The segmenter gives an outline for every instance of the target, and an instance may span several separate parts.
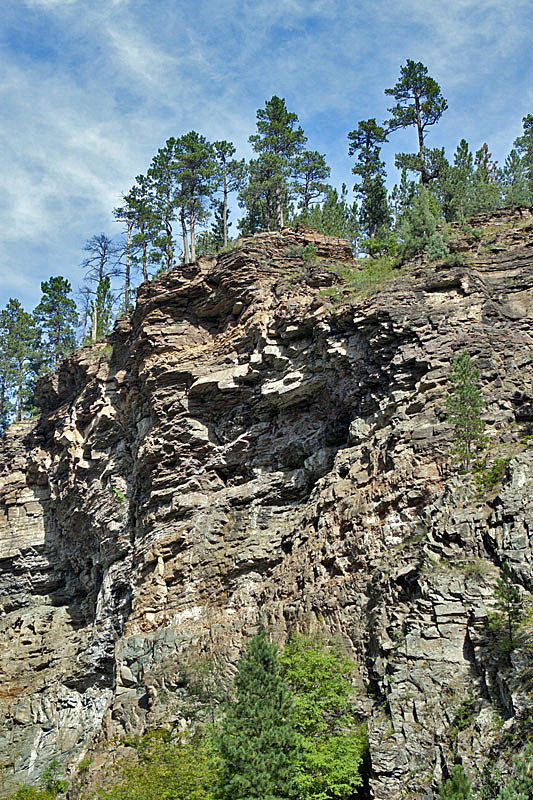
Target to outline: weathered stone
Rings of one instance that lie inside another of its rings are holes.
[[[470,249],[468,266],[429,265],[419,258],[392,284],[340,306],[327,307],[318,287],[338,282],[327,263],[352,260],[349,245],[302,228],[249,237],[234,250],[167,273],[140,287],[132,322],[120,321],[110,343],[83,348],[38,384],[41,420],[11,425],[0,451],[0,624],[3,646],[0,656],[1,760],[9,780],[34,780],[54,757],[73,770],[91,748],[98,766],[107,740],[192,716],[187,685],[194,664],[212,655],[231,676],[244,641],[264,623],[281,644],[293,629],[320,629],[341,639],[360,666],[354,708],[368,717],[374,798],[432,797],[455,756],[450,729],[462,700],[474,698],[473,722],[460,741],[469,752],[464,765],[481,766],[498,738],[493,709],[505,708],[511,733],[527,714],[529,701],[520,678],[528,662],[527,647],[516,651],[506,669],[498,662],[487,625],[500,565],[506,562],[524,592],[532,589],[533,451],[526,440],[532,369],[533,217],[524,211],[499,213],[484,220],[497,229],[497,252],[477,251],[456,226],[454,250]],[[454,354],[465,347],[482,367],[489,435],[499,455],[510,460],[502,482],[481,497],[470,476],[457,476],[448,456],[453,433],[445,418],[446,377]],[[294,250],[313,243],[321,260],[310,272]]]

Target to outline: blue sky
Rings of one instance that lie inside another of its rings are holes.
[[[449,109],[427,138],[429,146],[445,146],[450,156],[463,136],[475,150],[486,140],[494,157],[502,163],[521,129],[521,117],[533,111],[533,5],[530,0],[449,0],[277,0],[65,0],[4,0],[0,36],[0,98],[3,115],[0,157],[2,175],[1,226],[0,307],[13,295],[30,311],[40,300],[40,282],[54,275],[65,275],[76,289],[82,280],[80,266],[85,240],[102,232],[114,237],[120,230],[111,212],[166,139],[195,129],[211,140],[224,138],[234,142],[241,156],[249,157],[248,136],[255,131],[255,113],[274,94],[285,98],[288,109],[297,113],[312,148],[326,153],[334,185],[353,184],[346,135],[363,118],[385,119],[390,101],[382,91],[394,85],[407,58],[423,61],[448,100]],[[394,133],[384,151],[391,184],[396,178],[394,152],[416,150],[415,132]]]

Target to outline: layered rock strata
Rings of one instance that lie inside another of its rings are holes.
[[[112,738],[178,719],[188,724],[186,676],[192,665],[212,656],[230,673],[243,643],[263,623],[281,643],[294,628],[318,628],[341,638],[361,666],[355,710],[368,718],[372,768],[371,791],[376,799],[431,796],[459,751],[468,771],[481,764],[504,730],[518,732],[529,710],[522,674],[528,655],[523,641],[504,668],[487,625],[499,569],[505,562],[524,594],[531,589],[533,449],[528,438],[533,418],[533,216],[524,210],[480,218],[481,240],[458,228],[449,248],[464,255],[454,265],[417,263],[367,296],[355,295],[333,305],[323,291],[330,285],[343,292],[336,264],[349,265],[348,245],[302,229],[250,237],[233,250],[169,272],[141,287],[132,321],[119,322],[109,342],[80,350],[39,384],[40,418],[10,427],[0,453],[1,654],[0,710],[4,719],[0,739],[6,792],[14,781],[34,780],[54,757],[70,770]],[[470,476],[459,476],[448,455],[452,436],[444,404],[451,359],[466,348],[481,370],[491,452],[505,459],[504,481],[480,494]],[[318,255],[309,265],[303,263],[300,250],[311,242]],[[472,714],[468,726],[453,724],[466,705]]]

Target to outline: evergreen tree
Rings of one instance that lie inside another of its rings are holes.
[[[92,341],[98,340],[99,341],[106,337],[111,331],[112,321],[113,317],[112,310],[114,298],[111,292],[109,276],[105,276],[98,286],[96,296],[94,303],[95,308],[96,330],[96,334]]]
[[[248,138],[254,150],[262,156],[268,156],[267,162],[269,171],[268,186],[264,186],[273,197],[275,205],[275,217],[278,228],[282,228],[284,224],[284,206],[290,191],[288,179],[293,172],[296,159],[301,152],[306,140],[303,130],[298,124],[298,118],[296,114],[287,110],[284,99],[274,96],[265,104],[265,108],[257,111],[257,133]]]
[[[234,681],[235,699],[227,705],[218,738],[220,778],[216,794],[218,800],[285,800],[293,795],[294,764],[298,753],[297,737],[292,719],[292,703],[287,687],[280,674],[276,647],[267,642],[265,631],[253,638],[238,664],[238,673]]]
[[[387,124],[389,132],[415,125],[417,130],[419,151],[417,156],[412,156],[408,154],[400,154],[397,159],[401,166],[405,166],[409,169],[417,169],[420,173],[422,184],[426,187],[432,178],[436,177],[435,171],[430,171],[426,156],[425,140],[427,128],[437,123],[447,107],[447,102],[442,94],[438,83],[427,74],[427,68],[420,62],[415,62],[408,59],[405,65],[400,68],[400,79],[393,88],[385,90],[385,94],[392,96],[398,103],[388,110],[392,115]]]
[[[446,780],[444,784],[440,787],[439,794],[439,800],[471,800],[472,796],[471,789],[471,783],[464,771],[463,765],[454,765],[451,770],[450,778]]]
[[[10,317],[7,308],[1,310],[0,315],[0,435],[3,435],[10,421],[14,407],[10,395],[13,384],[13,368],[9,355],[9,343],[8,339],[10,327],[9,325]]]
[[[446,186],[445,190],[446,196],[444,206],[444,212],[447,222],[462,219],[471,213],[474,175],[473,156],[466,139],[462,139],[456,149],[453,166],[448,169],[443,177]]]
[[[400,184],[395,184],[391,193],[389,205],[393,213],[394,219],[394,228],[398,230],[405,215],[411,206],[414,195],[416,191],[416,185],[414,181],[407,178],[407,169],[404,167],[401,171],[401,177]]]
[[[492,211],[498,207],[501,203],[500,188],[498,182],[497,162],[492,161],[492,155],[488,150],[488,146],[485,142],[480,149],[476,152],[474,164],[475,168],[472,185],[472,197],[470,213],[476,213]]]
[[[454,358],[449,379],[450,387],[446,401],[449,414],[449,419],[454,428],[455,436],[455,452],[464,469],[469,469],[474,451],[484,446],[484,423],[481,417],[484,405],[479,384],[479,371],[472,362],[468,352],[464,350]]]
[[[239,205],[247,210],[246,216],[239,221],[239,228],[243,235],[249,235],[265,229],[270,231],[275,224],[276,216],[277,193],[283,191],[280,199],[283,208],[287,202],[287,194],[285,184],[280,185],[279,160],[273,153],[262,153],[258,158],[250,161],[247,168],[248,182],[239,195]]]
[[[533,204],[533,115],[528,115],[523,118],[523,135],[519,137],[515,140],[514,145],[521,159],[523,169],[527,183],[528,195],[528,202]]]
[[[326,165],[325,156],[315,151],[305,150],[298,155],[294,162],[293,175],[295,179],[294,187],[294,191],[299,200],[299,206],[303,211],[308,212],[312,201],[318,201],[322,200],[328,188],[327,184],[323,182],[330,176],[330,168]]]
[[[159,264],[169,271],[175,264],[175,242],[173,236],[173,225],[177,217],[177,209],[179,204],[177,176],[174,165],[176,157],[177,141],[171,136],[153,158],[147,174],[147,185],[150,207],[149,228],[151,249],[150,254],[151,261]],[[184,250],[187,262],[187,238],[184,232]],[[186,204],[182,197],[182,205]]]
[[[148,281],[148,271],[149,249],[151,244],[153,224],[152,219],[153,215],[152,198],[150,192],[150,181],[146,176],[140,175],[135,178],[136,182],[128,194],[123,197],[123,205],[115,210],[114,214],[117,219],[125,222],[127,226],[132,225],[131,238],[129,246],[129,253],[133,263],[141,265],[144,283]]]
[[[231,143],[224,140],[214,142],[213,146],[217,165],[217,178],[223,194],[222,207],[222,243],[218,249],[228,246],[228,194],[231,192],[239,191],[243,188],[246,177],[246,167],[245,160],[236,160],[232,158],[236,151],[235,146]],[[215,206],[220,212],[220,208]]]
[[[377,124],[373,118],[368,120],[359,122],[358,128],[348,134],[349,144],[349,155],[357,155],[357,163],[351,171],[360,178],[361,182],[354,185],[354,191],[361,200],[359,217],[362,228],[370,238],[375,238],[379,230],[391,228],[391,217],[388,205],[385,184],[386,175],[384,162],[380,158],[380,145],[387,141],[385,129]]]
[[[4,345],[6,368],[7,386],[13,391],[15,418],[17,422],[21,421],[25,410],[33,410],[32,398],[34,382],[39,372],[39,332],[31,315],[24,311],[19,301],[12,298],[8,303],[2,315],[2,321],[5,334]]]
[[[78,323],[78,318],[75,301],[71,297],[71,287],[69,281],[62,277],[50,277],[48,282],[41,282],[42,299],[34,311],[35,322],[46,338],[42,343],[47,354],[43,359],[49,369],[56,369],[60,360],[73,351],[76,345],[75,329]]]
[[[212,144],[195,131],[191,131],[178,139],[175,144],[175,160],[172,166],[180,186],[178,198],[182,211],[181,217],[183,222],[185,216],[189,224],[190,238],[190,254],[192,262],[196,260],[196,224],[206,216],[205,201],[212,199],[217,183],[217,166],[215,160],[215,152]]]
[[[430,209],[428,192],[420,184],[414,194],[411,207],[405,214],[400,225],[399,232],[403,257],[410,257],[423,251],[428,245],[436,229],[436,220]]]
[[[530,204],[530,197],[527,178],[523,162],[515,149],[512,149],[506,159],[500,175],[500,180],[503,191],[503,201],[505,206],[509,207],[526,206]]]
[[[496,800],[530,800],[533,796],[533,745],[530,741],[526,746],[522,755],[515,756],[513,760],[513,772],[506,785],[501,788]]]
[[[516,629],[522,617],[523,604],[519,589],[512,581],[508,568],[504,565],[501,575],[497,580],[495,589],[496,607],[501,616],[501,620],[505,626],[508,639],[503,649],[509,652],[515,647],[515,635]]]
[[[321,206],[317,204],[311,207],[310,212],[304,210],[290,221],[294,225],[300,223],[314,228],[326,235],[348,240],[355,248],[359,237],[359,228],[357,207],[355,203],[350,206],[347,201],[347,192],[346,187],[343,183],[340,196],[337,190],[331,186],[327,186],[326,198]]]

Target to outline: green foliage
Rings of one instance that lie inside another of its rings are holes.
[[[514,145],[521,160],[521,164],[527,187],[527,205],[533,203],[533,115],[527,115],[522,119],[523,127],[523,134],[515,140]]]
[[[523,754],[515,756],[513,763],[513,771],[505,786],[501,788],[496,800],[529,800],[533,795],[533,743],[528,743],[525,748]]]
[[[391,114],[390,120],[386,123],[389,131],[412,126],[416,126],[418,137],[418,155],[405,154],[404,159],[396,157],[400,166],[420,173],[422,183],[425,187],[436,175],[427,162],[424,141],[427,129],[438,121],[447,108],[447,102],[442,94],[438,83],[427,74],[427,68],[420,62],[415,62],[408,59],[405,65],[400,68],[400,79],[393,88],[385,90],[385,94],[392,96],[398,103],[394,106],[388,109]]]
[[[96,310],[96,339],[99,341],[106,337],[111,331],[113,316],[112,311],[114,298],[111,292],[109,276],[105,276],[98,285],[97,289],[95,302]]]
[[[343,184],[340,195],[337,190],[332,187],[328,187],[325,199],[322,206],[314,205],[308,213],[305,209],[299,214],[291,219],[292,226],[300,223],[311,227],[326,235],[347,240],[355,247],[359,236],[359,225],[357,219],[357,209],[356,204],[348,205],[346,186]]]
[[[385,184],[386,175],[384,162],[380,158],[380,145],[387,141],[385,129],[377,124],[375,118],[359,122],[358,128],[348,134],[350,155],[357,155],[357,162],[352,171],[361,181],[354,186],[354,192],[361,200],[361,206],[359,212],[359,219],[362,229],[370,239],[375,237],[380,228],[389,228],[392,220],[388,205]]]
[[[34,311],[34,319],[42,334],[41,344],[45,349],[46,354],[45,361],[48,367],[52,369],[57,368],[59,361],[74,350],[76,346],[75,330],[78,320],[75,301],[71,297],[71,287],[69,281],[60,276],[50,277],[49,282],[41,282],[42,299]]]
[[[471,787],[471,783],[464,771],[463,765],[454,765],[451,770],[449,779],[446,780],[439,790],[439,800],[469,800],[472,798]]]
[[[248,169],[249,179],[247,187],[241,193],[241,204],[247,207],[253,228],[257,226],[270,229],[275,226],[281,228],[284,224],[284,209],[294,188],[289,179],[298,168],[297,163],[306,139],[296,114],[287,110],[284,99],[274,96],[265,104],[265,108],[257,111],[257,133],[248,138],[254,150],[258,154],[258,158],[250,162]],[[242,233],[255,232],[241,227]]]
[[[30,414],[34,412],[33,399],[34,384],[41,370],[42,352],[40,345],[40,332],[35,323],[34,317],[26,312],[18,300],[11,298],[5,308],[0,313],[0,424],[2,431],[13,418],[20,422],[25,413]]]
[[[486,492],[503,481],[510,458],[496,458],[493,463],[487,466],[484,462],[474,464],[474,481],[480,493]]]
[[[10,800],[55,800],[59,795],[63,795],[68,789],[68,782],[62,776],[61,769],[57,761],[53,760],[44,772],[38,787],[25,785],[16,790],[14,794],[10,796]]]
[[[299,200],[299,207],[308,213],[312,201],[320,201],[328,190],[328,185],[324,182],[329,177],[330,169],[325,160],[325,156],[315,151],[305,150],[296,156],[293,165],[293,174],[295,181],[293,187],[294,193]]]
[[[304,800],[325,800],[329,798],[348,798],[362,783],[361,768],[367,745],[364,725],[356,720],[350,710],[350,699],[353,691],[351,681],[355,666],[339,647],[325,644],[319,640],[296,634],[291,638],[280,657],[283,674],[294,696],[293,715],[294,725],[300,736],[301,754],[296,763],[295,785],[298,796]]]
[[[132,742],[136,750],[136,756],[121,761],[115,768],[107,780],[109,787],[98,792],[98,797],[102,800],[175,800],[186,797],[190,800],[212,800],[214,788],[217,778],[217,763],[215,750],[209,737],[182,739],[173,737],[169,731],[159,729],[148,733]]]
[[[227,704],[217,740],[220,757],[220,771],[216,794],[218,800],[267,800],[284,799],[291,796],[298,750],[298,740],[292,713],[292,700],[286,684],[280,673],[276,646],[267,642],[266,633],[262,632],[253,638],[238,664],[238,673],[234,682],[235,698]]]
[[[402,255],[407,258],[423,251],[428,245],[436,229],[436,220],[430,209],[428,191],[420,184],[414,194],[411,206],[405,214],[400,225],[399,234]]]
[[[456,734],[465,730],[470,727],[475,717],[475,709],[473,697],[470,696],[462,700],[454,716],[454,718],[450,727],[450,732],[456,735]]]
[[[505,564],[500,576],[497,580],[494,592],[496,601],[495,606],[497,611],[491,615],[490,626],[492,630],[498,637],[498,646],[501,651],[508,655],[514,648],[516,644],[516,630],[522,618],[523,612],[523,604],[520,592],[516,585],[512,582],[511,577]]]
[[[464,350],[454,358],[450,375],[448,380],[450,386],[446,402],[449,419],[454,428],[455,440],[454,452],[463,469],[469,470],[474,451],[482,449],[485,445],[484,428],[484,423],[481,417],[484,405],[479,386],[479,370],[473,365],[468,352]]]
[[[436,231],[431,236],[426,249],[427,256],[429,261],[443,261],[449,254],[448,248],[445,244],[441,233]]]

